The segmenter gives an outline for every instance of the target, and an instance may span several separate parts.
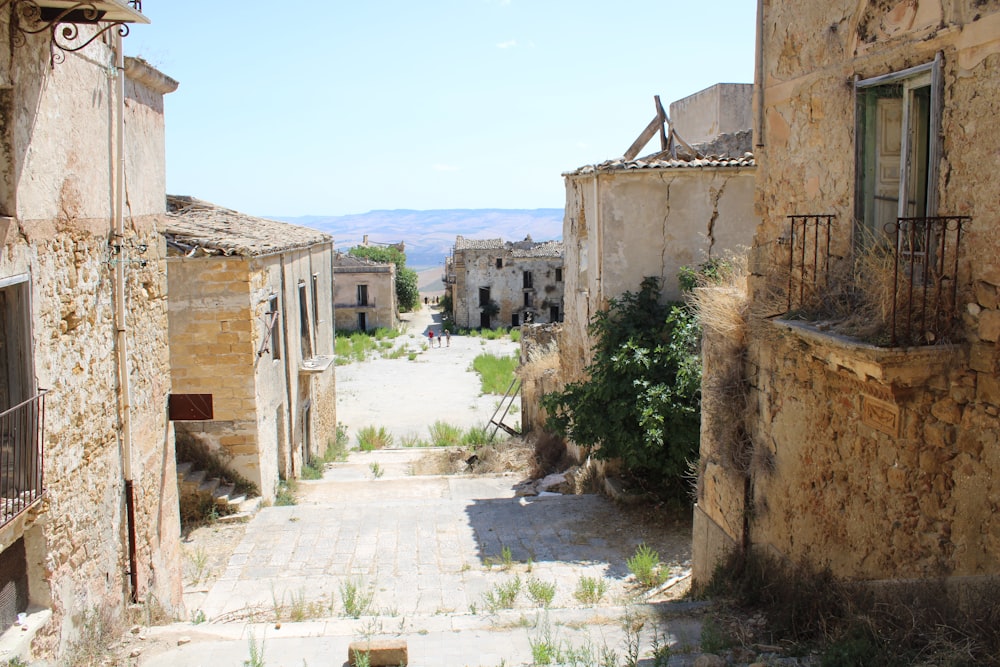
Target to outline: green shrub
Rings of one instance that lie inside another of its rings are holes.
[[[533,577],[527,580],[527,589],[528,595],[534,603],[547,608],[552,602],[554,598],[556,590],[556,584],[553,582],[546,582]]]
[[[519,342],[521,338],[521,332],[519,328],[513,328],[509,331],[509,335],[512,342]]]
[[[597,604],[603,597],[607,590],[607,585],[604,579],[584,576],[581,576],[577,582],[577,586],[574,592],[574,597],[579,601],[585,604]]]
[[[626,561],[627,566],[634,576],[644,587],[651,588],[663,582],[660,559],[658,553],[643,543],[636,550],[635,554]]]
[[[477,356],[473,361],[473,368],[480,376],[482,394],[505,394],[514,378],[514,373],[519,363],[518,355],[500,356],[488,352]]]
[[[462,435],[461,445],[475,448],[489,443],[491,440],[488,433],[488,429],[484,426],[472,426]]]
[[[362,451],[371,451],[391,447],[393,443],[393,435],[383,427],[367,426],[359,429],[357,436],[359,447]]]
[[[461,444],[463,435],[460,428],[439,420],[433,423],[429,428],[431,442],[432,446],[456,446]]]
[[[297,493],[297,484],[295,479],[280,480],[276,494],[274,504],[276,506],[291,506],[297,504],[296,491]]]
[[[689,499],[688,462],[697,458],[700,429],[700,331],[693,313],[682,304],[664,305],[660,303],[659,281],[655,278],[645,278],[638,293],[628,292],[610,301],[609,309],[597,312],[588,329],[595,340],[593,360],[586,370],[588,379],[569,384],[561,391],[545,395],[541,402],[549,415],[547,426],[557,433],[591,449],[598,459],[620,459],[627,472],[673,498],[685,500]]]

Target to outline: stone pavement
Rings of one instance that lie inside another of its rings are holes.
[[[408,476],[408,463],[416,454],[411,449],[352,454],[350,463],[335,465],[320,482],[300,482],[300,505],[265,508],[253,519],[224,572],[199,604],[208,624],[180,624],[153,631],[168,638],[184,632],[193,642],[141,660],[140,665],[238,665],[249,657],[250,632],[265,645],[265,665],[342,665],[350,642],[364,637],[402,637],[410,644],[410,665],[505,665],[531,664],[530,638],[538,639],[547,625],[560,642],[579,647],[588,643],[596,650],[605,645],[621,652],[624,637],[620,619],[626,610],[646,617],[644,652],[655,628],[679,647],[697,646],[701,624],[681,606],[643,604],[625,564],[640,543],[650,543],[678,573],[687,567],[689,537],[686,525],[667,530],[628,523],[613,503],[597,495],[514,498],[514,476]],[[573,595],[583,576],[604,582],[606,590],[598,606],[584,605]],[[556,584],[556,593],[548,612],[530,599],[527,589],[531,579]],[[360,619],[348,618],[345,590],[372,596]],[[519,581],[521,587],[513,609],[496,609],[489,599]],[[388,473],[375,480],[368,465],[376,460]]]

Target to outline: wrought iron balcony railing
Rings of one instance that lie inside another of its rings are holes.
[[[8,523],[41,499],[44,491],[43,478],[44,456],[45,390],[0,414],[0,527]]]

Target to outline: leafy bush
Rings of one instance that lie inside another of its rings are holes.
[[[367,426],[359,429],[357,436],[359,447],[362,451],[369,451],[391,447],[393,443],[393,435],[383,427]]]
[[[397,269],[396,278],[396,289],[399,311],[407,312],[412,310],[419,304],[418,276],[414,270],[406,268],[406,254],[394,246],[357,246],[347,251],[350,255],[384,263],[394,263]]]
[[[651,588],[663,582],[663,574],[658,552],[643,543],[636,550],[635,554],[626,561],[627,567],[641,584],[647,588]]]
[[[505,394],[514,378],[514,372],[519,363],[518,355],[503,356],[487,353],[477,355],[473,361],[473,369],[480,375],[481,385],[481,391],[485,394]]]
[[[620,459],[625,469],[636,478],[659,486],[659,490],[679,500],[687,496],[688,461],[696,458],[700,432],[700,329],[692,312],[682,304],[660,304],[659,282],[655,277],[642,280],[639,293],[628,292],[610,301],[609,309],[597,312],[588,329],[595,340],[593,362],[587,367],[588,379],[567,385],[563,390],[543,396],[542,403],[549,415],[547,427],[579,444],[592,448],[597,459]]]

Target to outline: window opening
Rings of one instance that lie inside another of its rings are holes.
[[[562,268],[556,268],[555,271],[555,281],[558,282],[562,282],[563,278],[563,272]]]
[[[529,289],[533,287],[533,276],[531,271],[523,271],[523,288]]]
[[[311,288],[312,307],[314,316],[313,323],[313,327],[315,331],[318,331],[318,325],[320,321],[319,298],[318,299],[319,289],[318,290],[319,275],[317,272],[312,275]]]
[[[357,302],[359,306],[368,306],[368,286],[365,284],[359,284],[357,287]]]
[[[309,312],[306,291],[306,286],[304,282],[299,282],[298,286],[299,298],[300,332],[300,340],[302,359],[309,359],[313,357]]]
[[[490,288],[488,287],[479,287],[479,307],[486,307],[489,303],[491,299]]]
[[[503,262],[502,258],[498,257],[497,259],[496,257],[496,268],[498,269],[502,269],[503,267]]]
[[[281,328],[279,324],[280,317],[278,296],[273,294],[268,297],[268,304],[267,319],[269,330],[269,343],[272,359],[277,360],[281,359]]]

